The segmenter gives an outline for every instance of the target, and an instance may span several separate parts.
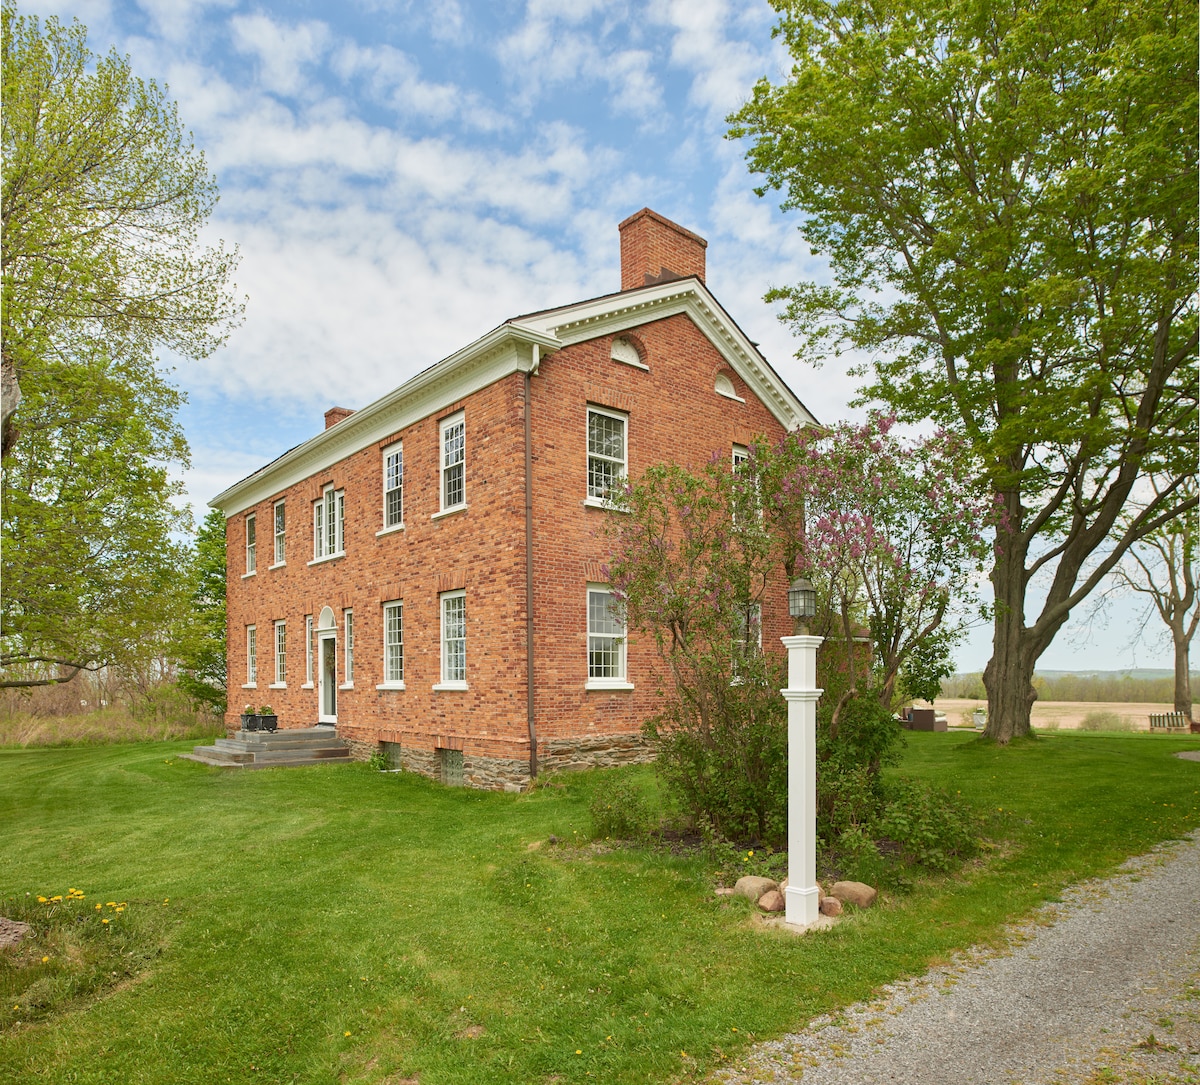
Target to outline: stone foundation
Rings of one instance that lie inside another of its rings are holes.
[[[539,774],[599,767],[609,767],[646,762],[653,759],[652,751],[639,732],[574,739],[560,739],[539,743]],[[464,786],[487,790],[522,791],[530,784],[528,760],[478,755],[465,748],[462,753],[462,782]],[[353,758],[366,760],[381,747],[394,768],[416,773],[431,779],[444,781],[446,774],[442,750],[417,748],[398,742],[385,741],[375,744],[359,739],[347,739]]]

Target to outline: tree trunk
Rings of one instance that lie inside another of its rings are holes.
[[[1184,634],[1183,624],[1180,620],[1178,628],[1172,627],[1174,643],[1174,672],[1175,676],[1174,699],[1174,712],[1185,714],[1189,721],[1192,719],[1192,702],[1190,686],[1189,647],[1188,639]]]
[[[7,456],[15,442],[16,432],[13,422],[13,417],[22,397],[16,369],[10,358],[5,357],[0,364],[0,456]]]
[[[988,694],[988,722],[983,736],[1004,745],[1015,738],[1028,736],[1031,731],[1031,708],[1037,697],[1032,681],[1036,661],[1027,631],[1024,627],[1025,555],[1015,530],[998,539],[992,578],[995,603],[993,654],[984,671],[983,681]]]

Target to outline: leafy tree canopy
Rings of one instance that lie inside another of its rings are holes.
[[[241,304],[226,290],[237,252],[201,247],[198,237],[216,202],[217,186],[179,123],[175,105],[154,82],[139,80],[116,50],[98,58],[88,49],[86,27],[18,15],[14,2],[3,4],[3,182],[0,202],[3,236],[2,356],[5,386],[3,447],[6,454],[13,444],[13,418],[27,374],[54,361],[86,361],[100,354],[145,364],[161,346],[187,357],[201,357],[216,349],[240,314]]]
[[[189,619],[181,626],[175,651],[180,663],[179,685],[193,699],[223,712],[226,706],[226,522],[222,511],[214,509],[208,512],[199,530],[189,564],[190,610]]]
[[[1182,0],[1076,3],[1069,0],[772,1],[781,17],[777,29],[795,61],[788,80],[777,87],[763,79],[733,121],[732,136],[750,138],[749,164],[785,195],[783,207],[803,212],[800,231],[831,262],[833,282],[777,290],[805,356],[828,347],[864,351],[872,360],[863,399],[888,404],[904,422],[933,420],[971,441],[980,479],[996,496],[1002,513],[990,573],[995,596],[994,653],[986,672],[990,736],[1002,742],[1029,732],[1033,666],[1071,614],[1138,539],[1196,504],[1180,487],[1197,466],[1197,8]],[[1152,474],[1169,481],[1122,529],[1118,517],[1137,483]],[[1046,600],[1037,613],[1028,589],[1035,580]]]

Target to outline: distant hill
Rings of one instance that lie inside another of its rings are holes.
[[[1132,668],[1124,670],[1037,670],[1033,685],[1042,701],[1075,701],[1173,703],[1174,699],[1174,671],[1166,668]],[[954,675],[942,683],[941,693],[943,697],[981,700],[987,698],[980,671]],[[1191,676],[1192,700],[1200,700],[1200,671],[1192,670]]]

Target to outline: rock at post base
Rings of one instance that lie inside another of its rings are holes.
[[[861,882],[847,881],[838,881],[831,888],[830,895],[845,904],[852,904],[860,908],[868,908],[873,905],[878,895],[876,889]]]
[[[819,908],[820,915],[835,917],[842,914],[843,908],[841,901],[834,897],[825,897],[820,901]]]
[[[756,904],[765,892],[778,890],[778,883],[769,878],[757,876],[744,876],[739,878],[734,887],[735,894],[746,897]]]
[[[786,906],[784,895],[777,889],[773,890],[769,890],[762,895],[757,902],[758,906],[763,912],[772,913],[784,911]]]

